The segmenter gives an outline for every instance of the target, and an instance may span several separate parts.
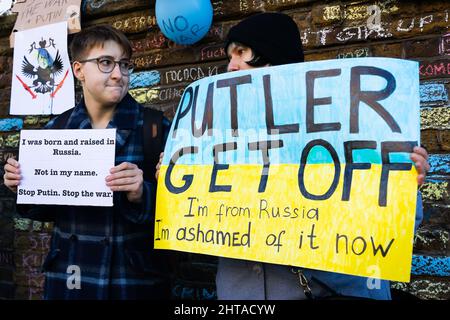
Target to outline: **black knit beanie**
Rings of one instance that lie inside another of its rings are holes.
[[[260,55],[272,65],[278,65],[302,62],[304,61],[304,55],[299,30],[292,18],[285,14],[279,13],[261,13],[243,20],[231,28],[227,36],[225,47],[225,51],[231,42],[238,42],[251,48]]]

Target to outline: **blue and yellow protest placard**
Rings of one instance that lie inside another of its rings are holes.
[[[167,249],[295,266],[398,281],[409,281],[417,194],[416,170],[409,157],[414,146],[420,145],[418,63],[410,61],[384,58],[366,58],[311,62],[227,73],[193,82],[184,92],[168,138],[158,182],[154,248]]]

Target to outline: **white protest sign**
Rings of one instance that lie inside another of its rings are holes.
[[[17,204],[39,204],[113,206],[113,192],[106,186],[105,177],[109,174],[109,170],[114,166],[115,152],[115,139],[116,129],[91,129],[81,130],[22,130],[20,138],[19,160],[22,179],[17,191]]]

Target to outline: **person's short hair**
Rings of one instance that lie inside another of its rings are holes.
[[[229,46],[233,44],[237,46],[242,46],[247,47],[251,50],[252,54],[252,56],[251,60],[247,61],[245,61],[245,63],[252,67],[263,67],[271,64],[270,63],[270,62],[261,55],[255,50],[251,48],[246,45],[239,42],[235,42],[235,41],[228,44],[227,48],[227,50]]]
[[[270,63],[270,62],[263,57],[263,56],[259,54],[254,50],[252,50],[253,54],[253,56],[251,60],[250,61],[246,61],[247,64],[252,67],[263,67],[271,64]]]
[[[130,42],[124,33],[108,25],[98,25],[84,29],[78,33],[75,34],[70,45],[70,52],[72,61],[79,61],[87,58],[86,56],[92,48],[99,46],[103,48],[103,44],[107,41],[115,41],[122,49],[124,54],[130,59],[132,55],[132,48]]]

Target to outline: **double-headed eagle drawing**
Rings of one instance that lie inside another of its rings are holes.
[[[29,61],[25,55],[23,58],[21,69],[23,75],[28,78],[33,79],[32,85],[27,84],[18,76],[16,76],[23,86],[31,95],[34,100],[37,96],[35,93],[45,94],[49,92],[51,97],[53,98],[58,90],[61,88],[67,76],[69,70],[67,70],[64,77],[60,83],[56,85],[55,80],[58,75],[62,74],[63,70],[63,62],[58,49],[55,58],[53,58],[47,49],[51,47],[55,48],[55,44],[53,39],[49,38],[49,43],[47,46],[47,41],[42,39],[39,42],[39,47],[36,47],[36,42],[34,42],[30,45],[29,54],[35,50],[37,51],[37,61],[38,65],[36,66],[29,62]]]

